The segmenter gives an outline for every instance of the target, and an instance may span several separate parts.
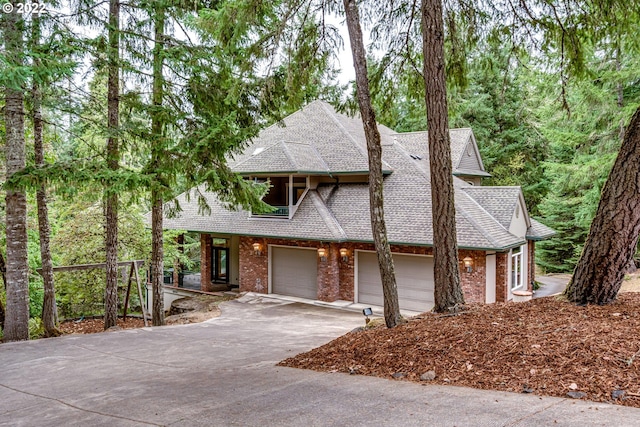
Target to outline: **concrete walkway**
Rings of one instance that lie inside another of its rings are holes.
[[[380,426],[638,426],[640,410],[624,407],[581,401],[451,387],[423,385],[395,380],[275,367],[278,361],[326,342],[364,323],[361,314],[323,307],[244,296],[242,302],[235,301],[223,304],[221,317],[200,324],[151,328],[5,344],[0,345],[0,426]]]

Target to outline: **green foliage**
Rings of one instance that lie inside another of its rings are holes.
[[[52,252],[60,266],[97,263],[103,263],[105,259],[104,250],[104,218],[101,204],[82,201],[61,208],[57,220],[62,224],[52,241]],[[102,314],[104,306],[105,273],[103,269],[96,269],[71,272],[55,272],[57,297],[60,319]],[[118,259],[122,261],[133,260],[144,260],[148,262],[150,243],[150,234],[144,223],[143,213],[141,209],[131,205],[126,211],[121,211],[119,217],[119,248]],[[145,273],[142,269],[140,280],[144,281]],[[120,280],[121,286],[126,278]],[[127,276],[129,271],[127,266]]]
[[[548,184],[544,178],[542,165],[547,155],[549,141],[537,132],[532,116],[532,111],[536,106],[528,101],[534,96],[534,89],[527,84],[530,80],[530,74],[522,60],[516,61],[513,55],[513,48],[498,31],[479,44],[480,52],[470,60],[467,89],[461,90],[450,90],[451,127],[471,127],[476,137],[486,170],[492,174],[491,178],[484,181],[484,185],[498,185],[521,186],[530,212],[534,215],[538,213],[538,204],[547,196]]]
[[[29,339],[36,339],[44,337],[44,325],[39,317],[33,317],[29,319],[28,330],[29,328]]]
[[[616,71],[616,61],[611,58],[603,63],[601,53],[588,58],[593,78],[589,80],[577,80],[569,83],[566,100],[569,112],[559,110],[555,101],[560,93],[553,75],[541,74],[536,86],[540,90],[538,106],[535,112],[539,132],[551,142],[549,159],[543,164],[545,176],[550,183],[550,194],[540,205],[540,212],[544,222],[559,232],[552,239],[539,243],[537,253],[537,263],[548,272],[571,272],[579,257],[591,222],[595,214],[600,197],[600,193],[617,153],[621,140],[621,126],[626,123],[640,101],[638,90],[640,83],[635,75],[629,75],[628,71],[638,67],[637,58],[629,52],[618,58],[625,73]],[[618,106],[618,93],[621,93],[624,105]]]

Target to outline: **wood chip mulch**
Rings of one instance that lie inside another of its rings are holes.
[[[327,372],[339,372],[434,384],[450,385],[552,396],[577,398],[640,407],[640,294],[619,294],[618,300],[611,305],[579,307],[553,297],[541,298],[529,302],[486,305],[470,305],[463,313],[453,316],[425,313],[393,329],[388,329],[383,325],[371,329],[351,332],[321,347],[285,360],[279,365]]]
[[[60,323],[59,329],[65,334],[87,334],[104,332],[104,322],[102,318],[87,318],[80,320],[68,320]],[[131,329],[144,327],[144,322],[141,318],[127,317],[126,321],[120,318],[117,321],[117,327],[123,329]]]

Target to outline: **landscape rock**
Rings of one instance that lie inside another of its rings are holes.
[[[397,372],[393,374],[392,373],[392,377],[396,379],[403,378],[406,376],[406,373],[402,372]]]
[[[623,399],[626,393],[626,391],[624,390],[614,390],[611,394],[613,399],[615,400],[619,399]]]
[[[567,393],[568,396],[574,399],[580,399],[585,397],[588,395],[584,392],[578,391],[571,391]]]
[[[431,370],[424,373],[420,376],[420,380],[423,381],[431,381],[435,379],[436,378],[436,374],[434,370]]]

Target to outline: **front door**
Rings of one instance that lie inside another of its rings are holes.
[[[229,248],[221,247],[212,247],[212,263],[211,261],[212,268],[211,280],[215,283],[229,283],[229,276],[228,272],[229,268]]]

